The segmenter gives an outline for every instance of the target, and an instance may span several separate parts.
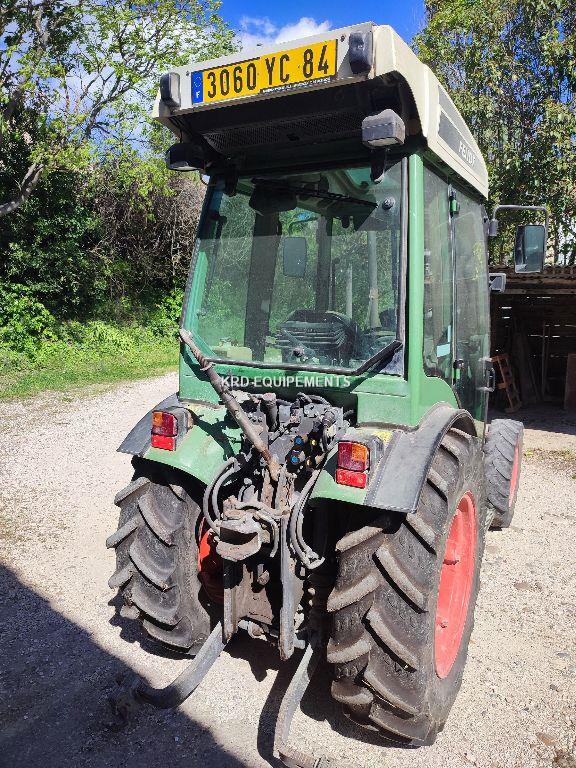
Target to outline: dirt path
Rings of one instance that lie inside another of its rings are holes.
[[[2,582],[0,586],[0,766],[21,767],[168,768],[183,766],[260,768],[271,763],[272,730],[280,699],[297,660],[279,667],[276,652],[265,643],[239,637],[221,657],[197,693],[175,713],[144,711],[123,732],[110,731],[106,699],[120,680],[136,671],[159,685],[182,669],[182,660],[161,658],[114,622],[107,579],[113,569],[113,554],[104,548],[104,538],[115,529],[117,513],[111,498],[130,477],[129,458],[114,452],[122,437],[145,411],[177,388],[174,375],[74,397],[60,395],[0,406],[0,543]],[[534,766],[576,767],[572,741],[576,733],[576,575],[574,539],[576,524],[576,460],[570,428],[561,425],[553,435],[539,429],[531,433],[515,524],[511,531],[489,533],[477,618],[463,687],[446,728],[433,747],[409,751],[390,748],[356,730],[330,701],[327,674],[319,675],[317,693],[306,697],[296,721],[300,744],[358,767],[438,767],[527,768]]]

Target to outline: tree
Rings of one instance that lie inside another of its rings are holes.
[[[419,56],[431,66],[447,89],[470,126],[487,161],[490,177],[491,203],[547,204],[551,213],[551,229],[556,257],[563,256],[573,263],[576,252],[576,7],[570,0],[426,0],[426,26],[414,41]],[[499,242],[500,257],[509,246],[506,230]]]
[[[92,154],[108,142],[142,141],[143,114],[149,112],[159,73],[189,61],[218,56],[232,47],[232,34],[219,17],[217,0],[153,0],[123,3],[112,0],[4,0],[0,13],[0,148],[10,139],[28,144],[29,162],[8,200],[0,205],[0,216],[12,213],[28,199],[42,177],[55,171],[77,170],[89,164]]]

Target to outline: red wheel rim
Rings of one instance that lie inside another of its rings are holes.
[[[467,619],[475,569],[477,528],[475,502],[469,491],[461,498],[451,523],[441,569],[436,615],[435,632],[435,666],[437,677],[446,678],[451,671],[461,646],[462,636]]]
[[[518,483],[519,467],[520,462],[519,449],[519,445],[517,444],[515,449],[514,458],[511,477],[510,483],[509,502],[509,508],[511,508],[514,502]]]
[[[217,554],[213,531],[208,526],[203,520],[199,530],[198,557],[198,575],[201,583],[209,598],[214,602],[223,604],[223,566],[221,557]]]

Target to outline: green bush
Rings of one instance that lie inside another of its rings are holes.
[[[177,336],[183,297],[183,291],[179,289],[173,289],[158,303],[150,314],[146,324],[151,333],[157,337],[175,337]]]
[[[57,338],[41,340],[28,336],[28,350],[16,351],[6,344],[0,342],[0,397],[21,397],[51,390],[67,390],[94,384],[149,377],[176,368],[178,359],[178,345],[173,336],[154,336],[146,325],[118,326],[100,321],[92,321],[85,325],[75,322],[70,322],[57,326]]]
[[[0,282],[0,346],[15,353],[22,353],[32,360],[38,360],[47,354],[52,355],[55,351],[64,355],[71,346],[102,354],[114,354],[128,351],[141,343],[154,338],[176,338],[183,292],[174,288],[151,310],[142,312],[136,324],[118,324],[95,319],[83,323],[77,320],[59,321],[52,314],[27,286]]]
[[[12,351],[24,353],[32,358],[36,355],[38,342],[55,340],[57,336],[57,321],[45,306],[35,297],[30,289],[23,285],[0,282],[0,344],[7,347]]]

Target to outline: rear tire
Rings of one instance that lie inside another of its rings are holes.
[[[484,447],[484,458],[487,488],[487,495],[489,510],[493,517],[490,527],[494,529],[508,528],[511,524],[515,510],[521,470],[524,427],[521,422],[507,419],[498,419],[491,422]]]
[[[155,640],[189,654],[195,654],[211,631],[211,605],[198,577],[198,551],[197,538],[201,512],[199,507],[182,484],[182,477],[173,470],[144,461],[135,463],[135,473],[131,483],[116,495],[115,502],[120,508],[119,528],[106,542],[107,547],[116,549],[116,571],[108,582],[111,589],[119,589],[125,605],[119,610],[122,616],[140,620],[146,633]]]
[[[473,620],[486,527],[485,487],[481,448],[478,439],[453,428],[444,438],[434,458],[415,514],[402,517],[392,513],[377,514],[371,524],[349,532],[338,542],[339,568],[335,586],[328,601],[328,610],[334,614],[332,635],[327,648],[328,661],[334,665],[333,696],[355,722],[377,731],[390,740],[412,746],[431,744],[443,727],[461,684]],[[451,654],[445,655],[438,639],[443,631],[437,623],[437,607],[441,576],[448,558],[447,540],[452,538],[453,522],[465,499],[472,499],[472,512],[465,513],[474,524],[470,540],[465,600]]]

